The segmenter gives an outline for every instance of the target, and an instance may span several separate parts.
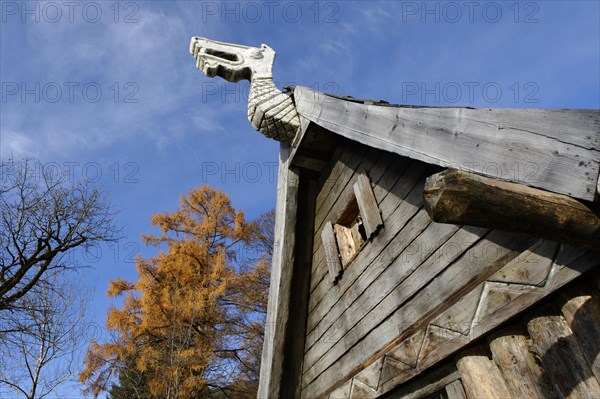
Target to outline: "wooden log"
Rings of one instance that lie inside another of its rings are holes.
[[[459,380],[455,380],[455,381],[449,384],[445,387],[447,396],[448,396],[448,399],[468,399],[461,381]]]
[[[600,209],[592,204],[586,204],[568,196],[552,193],[518,184],[498,180],[452,169],[428,177],[424,190],[425,206],[431,218],[436,222],[469,225],[531,234],[540,237],[590,249],[600,250]]]
[[[591,399],[600,397],[600,385],[592,373],[568,325],[562,316],[542,316],[531,319],[528,324],[528,331],[534,342],[533,348],[543,363],[544,370],[561,397],[570,399],[581,398]]]
[[[466,393],[469,398],[505,399],[512,398],[505,381],[496,365],[478,345],[467,350],[460,355],[456,364]]]
[[[588,285],[583,287],[579,286],[572,290],[567,291],[561,295],[563,298],[568,295],[570,297],[562,307],[562,313],[573,333],[582,352],[597,380],[600,381],[600,299],[597,292],[593,287]],[[580,291],[579,294],[572,295],[574,290]]]
[[[518,398],[538,398],[542,399],[551,398],[558,398],[558,396],[549,383],[544,380],[543,371],[530,351],[527,337],[523,335],[524,331],[521,331],[515,328],[505,329],[492,335],[490,343],[490,349],[494,360],[501,372],[513,397]]]

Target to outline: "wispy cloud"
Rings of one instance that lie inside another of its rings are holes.
[[[158,9],[139,9],[136,17],[139,22],[130,24],[117,23],[107,18],[97,24],[81,23],[44,24],[40,23],[27,26],[27,40],[30,47],[18,50],[30,54],[25,72],[9,66],[10,73],[2,76],[30,88],[39,85],[42,97],[38,103],[30,96],[24,104],[18,96],[13,96],[3,107],[11,112],[3,112],[2,141],[5,146],[15,147],[14,137],[9,145],[7,131],[19,131],[30,140],[26,143],[32,152],[43,150],[50,157],[60,157],[72,149],[95,151],[132,138],[160,139],[165,129],[164,125],[190,98],[199,94],[197,88],[191,82],[196,78],[192,59],[187,53],[187,44],[191,35],[186,32],[184,19],[178,15],[170,16]],[[55,105],[44,98],[44,89],[49,83],[59,85],[63,94]],[[72,102],[68,97],[68,85],[74,86]],[[97,87],[102,93],[96,102]]]
[[[14,159],[34,157],[36,151],[31,151],[34,147],[34,143],[32,139],[23,133],[18,132],[6,129],[2,131],[2,141],[0,145],[0,157],[3,159]]]

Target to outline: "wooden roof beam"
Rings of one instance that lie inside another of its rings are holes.
[[[439,166],[470,171],[482,175],[526,185],[588,201],[600,201],[598,181],[600,173],[600,110],[565,109],[559,110],[529,109],[407,106],[399,105],[364,104],[333,97],[304,87],[295,87],[294,98],[299,115],[336,134],[366,145]]]
[[[448,169],[427,178],[424,190],[425,208],[434,222],[476,226],[530,234],[540,237],[589,249],[600,250],[600,210],[596,205],[577,200],[568,196],[549,192],[517,184],[452,169]]]

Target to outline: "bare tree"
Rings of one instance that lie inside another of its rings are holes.
[[[40,163],[31,159],[17,162],[2,163],[0,173],[0,310],[14,308],[19,299],[24,297],[28,291],[44,280],[44,276],[53,270],[69,268],[75,266],[68,261],[67,254],[76,247],[86,248],[99,242],[115,241],[118,237],[112,221],[114,214],[110,210],[110,205],[99,189],[90,187],[86,182],[74,183],[70,181],[72,177],[65,174],[53,174],[39,167]]]
[[[87,313],[87,308],[90,301],[92,292],[73,280],[68,281],[65,273],[55,273],[51,278],[33,288],[21,298],[19,310],[5,310],[0,321],[0,395],[10,392],[28,399],[41,399],[52,393],[61,385],[75,380],[81,366],[83,349],[95,331]]]

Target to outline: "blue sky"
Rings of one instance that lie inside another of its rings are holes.
[[[101,248],[98,256],[86,256],[93,268],[88,277],[97,283],[93,312],[98,323],[102,325],[109,302],[104,295],[109,280],[117,277],[136,278],[130,255],[154,253],[140,244],[139,234],[151,232],[150,215],[175,209],[180,195],[204,183],[223,188],[250,218],[274,207],[278,144],[254,131],[246,119],[247,84],[234,85],[219,79],[208,79],[197,69],[187,47],[192,36],[255,46],[266,43],[277,51],[273,77],[278,85],[303,85],[319,90],[365,98],[381,99],[394,103],[488,107],[600,108],[600,6],[598,1],[438,1],[283,2],[159,1],[26,2],[1,0],[0,45],[0,157],[3,162],[11,158],[34,157],[70,173],[74,179],[87,179],[104,185],[120,213],[116,221],[123,227],[125,237],[117,248]]]

